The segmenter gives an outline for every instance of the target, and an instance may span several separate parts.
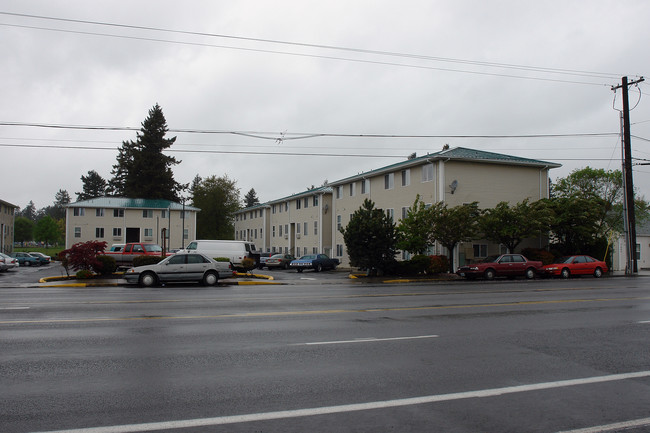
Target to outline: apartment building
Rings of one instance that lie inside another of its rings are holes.
[[[185,247],[188,240],[196,239],[196,217],[200,209],[187,205],[167,200],[157,200],[110,197],[101,197],[93,199],[71,203],[66,206],[66,248],[70,248],[75,243],[93,240],[106,241],[109,246],[116,243],[141,242],[152,242],[161,245],[165,244],[168,249],[181,248]]]
[[[7,254],[13,252],[14,236],[15,213],[19,206],[17,206],[5,201],[0,200],[0,252]]]
[[[275,203],[277,209],[268,216],[268,230],[280,237],[282,247],[289,252],[299,255],[317,250],[340,259],[342,266],[350,266],[342,234],[339,229],[346,226],[354,212],[359,209],[366,198],[372,200],[377,208],[383,209],[397,223],[404,217],[418,195],[425,204],[443,202],[451,206],[477,201],[480,208],[490,208],[503,201],[515,204],[525,199],[536,200],[549,197],[549,171],[560,164],[459,147],[417,157],[414,156],[404,161],[329,183],[322,191],[322,207],[319,215],[322,225],[319,229],[323,239],[318,244],[315,237],[303,237],[305,217],[304,200],[299,209],[297,198],[304,199],[308,192],[266,203],[258,206],[265,207]],[[474,242],[460,244],[454,252],[454,263],[460,265],[502,251],[502,247],[477,238]],[[242,235],[246,235],[243,222],[239,218],[234,225]],[[431,254],[447,254],[443,247],[434,244]],[[528,246],[541,246],[542,240],[529,240]],[[399,258],[408,259],[408,253],[403,253]],[[283,206],[284,213],[280,215],[278,206]],[[299,223],[303,232],[297,232]],[[238,214],[250,212],[245,209]]]

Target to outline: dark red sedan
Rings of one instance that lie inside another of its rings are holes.
[[[509,277],[524,276],[529,279],[533,278],[538,274],[543,272],[541,261],[532,261],[520,254],[503,254],[501,255],[488,257],[480,262],[460,267],[457,272],[458,275],[471,279],[481,277],[490,280],[500,276]]]
[[[560,276],[563,278],[568,278],[572,275],[592,275],[597,278],[600,278],[604,273],[608,272],[607,264],[592,257],[587,255],[574,255],[572,256],[564,256],[557,259],[551,264],[544,266],[545,274],[551,276]]]

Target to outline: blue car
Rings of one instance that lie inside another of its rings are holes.
[[[20,266],[41,266],[41,260],[36,257],[24,252],[16,252],[11,254],[11,256],[17,259]]]

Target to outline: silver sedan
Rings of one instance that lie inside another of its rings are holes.
[[[156,264],[136,267],[129,270],[123,275],[127,282],[132,283],[136,283],[144,287],[149,287],[160,283],[173,282],[198,282],[207,286],[212,286],[217,284],[219,278],[224,278],[231,277],[233,274],[230,263],[218,262],[200,253],[178,253],[168,257]]]

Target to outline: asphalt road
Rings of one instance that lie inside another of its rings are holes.
[[[353,283],[223,287],[173,286],[144,289],[131,287],[47,288],[0,288],[0,429],[1,433],[69,430],[87,433],[144,431],[187,432],[553,432],[592,428],[589,432],[613,431],[650,432],[650,277],[629,278],[438,283],[389,285]]]

